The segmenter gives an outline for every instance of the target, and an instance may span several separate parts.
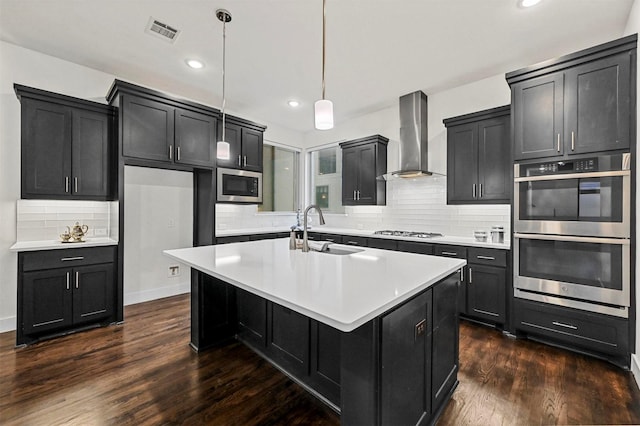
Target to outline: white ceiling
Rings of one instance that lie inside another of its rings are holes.
[[[113,74],[120,78],[215,106],[221,107],[222,24],[215,16],[215,9],[227,8],[234,18],[227,26],[227,108],[255,121],[275,124],[302,132],[313,131],[313,102],[321,97],[322,0],[0,0],[0,39],[21,46]],[[532,9],[519,8],[516,0],[327,0],[326,96],[334,102],[335,123],[394,104],[399,96],[420,89],[428,94],[516,69],[620,37],[624,29],[633,0],[544,0]],[[143,32],[151,16],[182,31],[174,45]],[[207,66],[198,71],[187,68],[185,58],[203,59]],[[287,106],[288,99],[298,99],[302,105],[295,110]]]

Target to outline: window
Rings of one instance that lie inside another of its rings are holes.
[[[344,213],[344,208],[342,205],[342,171],[341,150],[339,146],[320,149],[309,152],[309,182],[308,193],[311,197],[310,202],[319,206],[324,212],[333,213]]]
[[[258,206],[258,212],[273,212],[282,211],[289,212],[296,211],[299,206],[298,200],[299,188],[299,152],[277,146],[269,145],[265,143],[263,146],[263,203]]]

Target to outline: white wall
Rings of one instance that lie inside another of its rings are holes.
[[[636,335],[636,348],[632,357],[631,368],[637,383],[640,384],[640,316],[636,314],[636,323],[635,327]],[[640,32],[640,0],[635,0],[630,13],[624,33],[624,35],[628,35]],[[638,242],[636,237],[636,313],[640,303],[640,291],[638,291],[638,282],[640,282],[640,268],[637,266],[640,265],[640,251],[637,244]],[[636,224],[640,216],[639,210],[640,204],[640,197],[636,195]],[[636,173],[637,183],[636,188],[640,188],[640,173]],[[637,108],[637,122],[640,126],[640,108]],[[635,158],[636,170],[638,166],[638,162]]]
[[[192,247],[193,235],[193,173],[156,169],[125,166],[125,188],[124,283],[124,304],[126,305],[188,292],[190,288],[190,268],[171,260],[162,254],[162,249]],[[177,265],[180,269],[180,276],[168,277],[169,267]]]

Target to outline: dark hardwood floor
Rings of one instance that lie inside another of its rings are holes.
[[[237,343],[198,354],[189,349],[189,311],[188,294],[126,307],[126,324],[96,329],[44,342],[26,348],[14,349],[15,332],[0,334],[0,425],[96,424],[215,424],[234,425],[307,424],[338,425],[339,417],[243,345]],[[528,341],[509,339],[496,331],[463,321],[461,326],[459,386],[438,424],[640,424],[640,393],[630,373],[601,361]]]

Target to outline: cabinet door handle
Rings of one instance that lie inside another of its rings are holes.
[[[482,198],[483,194],[482,196],[483,190],[483,185],[481,182],[479,185],[479,198]]]
[[[452,252],[445,251],[441,252],[442,255],[457,256],[457,252]]]
[[[553,321],[552,324],[558,326],[571,329],[573,330],[577,330],[578,328],[578,327],[568,324],[561,323],[559,322]]]
[[[557,152],[560,152],[561,149],[560,142],[561,144],[560,139],[560,133],[558,133],[557,136]]]
[[[347,241],[347,244],[350,245],[359,245],[358,242],[354,241]]]
[[[79,287],[79,273],[80,272],[76,271],[75,276],[75,288],[78,289]]]
[[[464,282],[464,268],[461,268],[460,271],[460,281],[463,282]]]
[[[243,167],[246,167],[247,165],[247,158],[246,154],[243,158]]]
[[[360,200],[360,192],[361,191],[357,190],[357,200]]]
[[[241,164],[241,155],[238,155],[238,165],[240,168]]]
[[[476,184],[474,184],[476,183],[472,184],[472,194],[473,198],[476,198]]]
[[[177,148],[177,161],[180,161],[181,153],[181,149],[179,145]]]
[[[495,260],[495,257],[489,256],[477,255],[477,259],[490,260]]]
[[[571,133],[571,150],[574,151],[575,149],[575,133],[573,130]]]
[[[353,193],[353,200],[355,201],[357,200],[356,195],[356,190],[354,190]]]
[[[171,145],[169,145],[168,151],[169,155],[169,159],[172,160],[173,158],[173,146]]]
[[[82,260],[85,258],[82,256],[77,256],[75,257],[69,257],[61,258],[62,263],[63,262],[68,261]]]
[[[471,284],[472,284],[472,268],[469,267],[468,270],[469,274],[469,278],[468,283]]]
[[[74,192],[77,193],[78,191],[78,178],[76,177],[74,177]]]
[[[70,274],[68,271],[66,274],[66,289],[69,290],[70,288]]]
[[[69,191],[69,178],[67,175],[65,178],[65,193],[68,193]]]

